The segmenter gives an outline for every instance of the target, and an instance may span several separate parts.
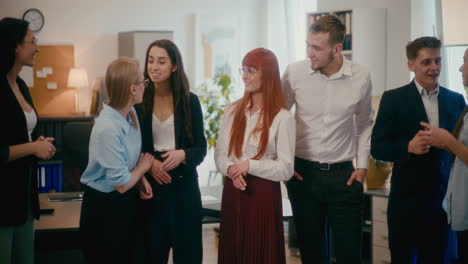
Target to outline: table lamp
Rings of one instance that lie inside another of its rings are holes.
[[[80,104],[80,90],[87,88],[89,84],[88,83],[88,76],[86,70],[81,68],[72,68],[69,73],[67,85],[68,87],[77,89],[76,90],[76,94],[75,99],[76,97],[75,106],[75,110],[78,114],[85,111],[81,111]]]

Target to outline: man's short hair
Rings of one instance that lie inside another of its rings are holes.
[[[422,48],[440,49],[441,47],[441,41],[435,37],[434,37],[424,36],[426,37],[421,37],[409,42],[406,46],[406,55],[408,60],[413,60],[417,58],[419,50],[424,49]]]
[[[312,24],[309,28],[309,32],[314,33],[329,33],[329,42],[331,45],[336,44],[343,44],[344,38],[345,38],[346,28],[344,24],[336,16],[330,15],[325,15]]]

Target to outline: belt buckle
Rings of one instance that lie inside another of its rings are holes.
[[[323,165],[325,164],[320,164],[320,170],[326,171],[330,170],[330,164],[328,163],[324,163],[328,166],[324,167],[321,166]]]

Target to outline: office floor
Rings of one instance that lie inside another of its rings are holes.
[[[48,248],[46,249],[38,249],[36,252],[36,264],[61,264],[65,263],[70,264],[81,264],[85,263],[84,259],[79,249],[74,248],[70,249],[71,248],[53,249]],[[217,264],[217,254],[216,235],[214,228],[218,227],[218,224],[205,224],[203,227],[203,263],[210,264]],[[285,231],[286,263],[291,264],[297,264],[301,263],[300,258],[296,256],[291,256],[289,248],[287,246],[287,239],[288,241],[287,230],[288,226],[285,224]],[[73,239],[74,234],[68,234],[67,237]],[[172,263],[171,259],[168,263]],[[48,238],[51,235],[50,232]]]

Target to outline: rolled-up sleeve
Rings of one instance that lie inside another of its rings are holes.
[[[123,139],[116,130],[109,133],[100,133],[96,138],[98,143],[94,149],[96,162],[104,169],[105,173],[105,178],[108,183],[113,187],[118,187],[128,183],[131,177],[131,174],[128,168],[128,158],[126,155]]]

